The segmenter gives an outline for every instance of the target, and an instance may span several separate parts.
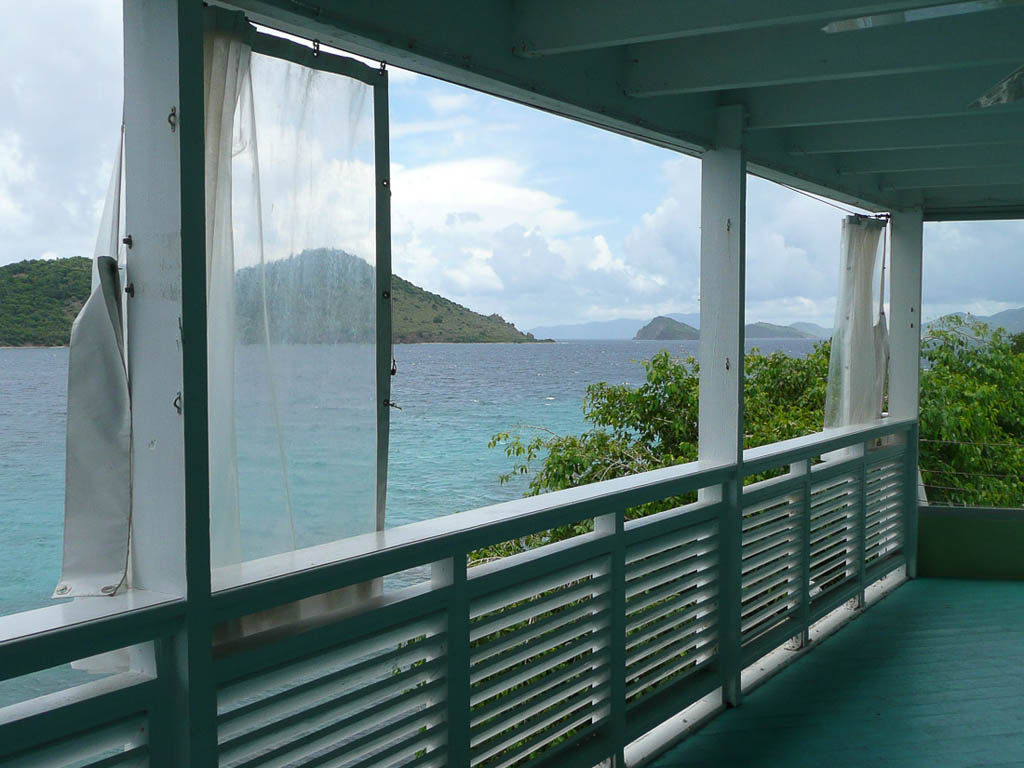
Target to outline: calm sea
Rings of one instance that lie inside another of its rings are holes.
[[[542,427],[560,434],[574,434],[586,428],[581,404],[587,385],[594,382],[640,384],[645,376],[640,362],[663,348],[678,356],[697,355],[697,342],[615,341],[577,341],[552,344],[460,344],[398,345],[395,352],[399,372],[393,379],[393,400],[402,409],[392,411],[387,523],[394,526],[507,500],[523,494],[525,481],[502,486],[497,477],[510,466],[502,450],[487,448],[493,433]],[[60,573],[63,506],[67,349],[0,349],[0,563],[3,569],[0,615],[46,606]],[[785,340],[759,340],[755,345],[768,352],[780,349],[794,355],[807,354],[813,342]],[[306,492],[315,492],[316,476],[305,476]],[[0,705],[7,698],[1,686]]]

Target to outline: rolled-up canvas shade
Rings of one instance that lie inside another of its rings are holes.
[[[888,356],[888,342],[886,324],[880,292],[877,313],[875,302],[874,285],[879,239],[885,227],[885,221],[861,216],[850,216],[843,220],[839,287],[831,348],[824,427],[836,427],[869,422],[881,417]]]
[[[130,528],[131,492],[131,414],[122,329],[121,289],[116,260],[107,256],[97,257],[95,273],[97,282],[72,327],[68,371],[65,512],[62,572],[54,597],[73,597],[113,595],[125,585]]]

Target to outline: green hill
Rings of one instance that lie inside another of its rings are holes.
[[[271,340],[277,343],[329,343],[373,337],[373,269],[364,261],[341,251],[320,249],[304,252],[289,259],[267,263],[264,268]],[[75,257],[48,261],[34,260],[0,267],[0,346],[59,346],[68,344],[71,324],[90,292],[91,260]],[[498,315],[485,316],[393,276],[393,337],[396,343],[439,342],[534,342],[534,335],[522,333]],[[249,344],[263,335],[263,294],[257,268],[245,268],[236,272],[236,304],[240,338]]]
[[[691,326],[668,317],[658,316],[653,319],[638,331],[634,338],[640,340],[695,340],[699,338],[699,331]]]
[[[75,257],[55,260],[29,260],[0,267],[0,346],[60,346],[68,344],[72,322],[89,294],[91,283],[91,262],[87,258]]]
[[[785,326],[762,322],[758,322],[745,325],[744,334],[746,339],[815,339],[820,338],[815,334],[806,332],[792,326]]]

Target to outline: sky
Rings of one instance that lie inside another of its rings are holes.
[[[497,312],[521,328],[627,317],[647,320],[657,314],[698,312],[700,162],[688,157],[426,77],[393,69],[390,76],[393,272],[484,314]],[[122,62],[120,4],[111,0],[42,0],[27,14],[21,4],[0,4],[0,104],[0,263],[92,254],[120,123]],[[835,303],[841,210],[753,177],[748,182],[746,319],[783,323],[810,321],[831,327]],[[1024,304],[1024,282],[1020,278],[1024,221],[926,224],[923,315],[927,320],[952,310],[987,314]]]

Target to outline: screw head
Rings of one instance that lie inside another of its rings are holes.
[[[69,593],[71,590],[71,586],[64,584],[60,584],[55,591],[55,594],[62,595]]]
[[[117,587],[113,585],[109,585],[101,588],[101,594],[111,594],[115,591]]]

